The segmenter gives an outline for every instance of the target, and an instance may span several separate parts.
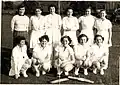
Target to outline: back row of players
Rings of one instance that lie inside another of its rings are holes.
[[[31,17],[29,21],[29,18],[25,15],[24,14],[25,10],[25,6],[21,6],[18,10],[19,11],[18,15],[15,15],[12,20],[11,23],[12,30],[14,39],[18,36],[24,36],[27,40],[28,38],[28,34],[29,28],[28,30],[29,26],[31,31],[32,30],[30,37],[30,46],[33,50],[33,54],[32,58],[35,70],[36,70],[36,76],[39,76],[40,74],[38,70],[41,66],[44,70],[43,69],[43,74],[45,74],[46,70],[50,69],[51,65],[51,60],[50,62],[46,61],[46,63],[44,60],[50,56],[47,55],[52,55],[52,65],[56,67],[59,75],[64,71],[66,76],[67,75],[68,75],[70,70],[74,67],[73,64],[75,65],[75,74],[78,75],[79,68],[80,66],[84,66],[84,74],[86,75],[88,74],[87,69],[89,67],[94,64],[99,69],[101,74],[103,75],[104,73],[103,69],[107,69],[108,65],[109,47],[112,46],[111,40],[112,34],[112,30],[111,32],[112,25],[110,21],[105,17],[106,15],[106,11],[101,9],[100,14],[100,18],[97,18],[91,15],[91,8],[86,8],[85,13],[86,14],[77,19],[76,17],[72,16],[73,12],[74,11],[70,8],[67,9],[67,16],[65,17],[61,20],[61,16],[55,13],[55,6],[51,5],[49,8],[50,14],[43,16],[41,15],[42,11],[41,8],[36,8],[35,11],[35,15]],[[49,41],[50,46],[51,44],[53,48],[49,50],[48,45],[46,49],[46,47],[45,43]],[[73,49],[69,46],[69,45],[73,45]],[[96,69],[94,69],[93,72],[96,73]],[[36,62],[39,63],[36,67]],[[59,57],[57,59],[56,55],[57,56]],[[62,44],[61,45],[61,46],[58,45]],[[47,37],[48,34],[48,39]],[[61,44],[60,42],[61,39]]]

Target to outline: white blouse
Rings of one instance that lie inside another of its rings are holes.
[[[69,17],[67,16],[63,18],[63,29],[71,29],[71,31],[77,31],[75,30],[79,29],[79,24],[77,18],[72,16],[73,17]]]
[[[90,55],[91,53],[94,58],[92,59],[96,58],[94,59],[99,59],[103,57],[103,56],[107,56],[109,52],[109,49],[107,45],[102,44],[102,46],[97,46],[99,45],[96,44],[92,45],[91,49],[89,51]]]
[[[57,28],[58,29],[59,28],[60,30],[61,22],[61,16],[57,14],[52,14],[54,15],[50,14],[48,15],[46,15],[45,18],[45,28],[47,29],[51,28],[52,29]]]
[[[106,31],[108,35],[108,29],[111,29],[112,27],[112,26],[111,22],[107,19],[103,20],[101,19],[97,19],[95,22],[94,27],[99,31],[96,33],[101,35],[102,34],[106,34]]]
[[[83,15],[85,16],[81,16],[78,20],[79,24],[80,22],[82,26],[82,30],[86,30],[89,31],[93,30],[94,23],[96,18],[95,17],[91,15],[87,16]]]
[[[78,44],[78,45],[74,47],[74,49],[76,60],[77,58],[77,57],[81,60],[85,60],[87,52],[90,48],[90,46],[88,45],[84,45]]]
[[[46,57],[48,57],[46,56],[51,57],[52,51],[52,49],[50,45],[48,45],[44,48],[39,44],[41,43],[37,44],[33,50],[33,55],[35,51],[36,55],[37,53],[37,58],[38,56],[40,60],[44,62]],[[49,58],[49,59],[50,59],[51,58]]]
[[[37,30],[41,30],[45,29],[45,17],[41,15],[39,18],[36,16],[31,16],[30,21],[30,25],[31,29],[37,31]]]
[[[55,50],[58,55],[58,56],[63,62],[67,61],[71,61],[71,56],[75,55],[74,54],[73,49],[69,46],[66,47],[66,48],[61,45],[61,46],[56,47]]]

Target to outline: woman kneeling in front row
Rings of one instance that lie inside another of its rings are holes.
[[[99,70],[101,75],[105,74],[104,73],[104,70],[107,63],[106,62],[107,58],[109,53],[108,54],[109,49],[108,46],[103,43],[104,39],[105,38],[100,35],[96,35],[94,41],[95,39],[95,44],[93,45],[92,46],[88,52],[87,55],[87,60],[86,58],[87,62],[84,64],[91,66],[93,65],[94,68],[93,71],[94,74],[97,74],[97,68]]]
[[[29,70],[27,69],[31,67],[31,63],[32,63],[31,59],[28,58],[27,51],[27,47],[25,43],[25,38],[21,36],[19,36],[15,39],[17,40],[17,45],[13,48],[11,58],[11,68],[9,74],[9,76],[15,76],[16,80],[17,79],[20,77],[20,73],[22,73],[24,77],[28,77],[28,74],[27,76],[26,71]]]
[[[71,40],[69,36],[63,36],[61,39],[61,41],[62,45],[55,48],[55,53],[56,51],[55,55],[56,57],[55,62],[55,66],[57,69],[57,75],[61,75],[61,74],[64,70],[65,75],[68,76],[69,75],[69,71],[71,71],[72,70],[74,66],[73,65],[75,61],[73,49],[70,47]]]
[[[49,37],[47,35],[43,35],[40,39],[39,37],[40,44],[39,42],[35,47],[34,49],[33,47],[33,57],[32,58],[33,62],[33,66],[36,72],[36,76],[39,77],[40,75],[40,70],[41,70],[43,75],[47,73],[46,72],[50,71],[51,65],[51,57],[52,51],[51,47],[48,43],[49,41]]]

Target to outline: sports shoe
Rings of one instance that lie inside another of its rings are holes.
[[[95,74],[97,74],[97,69],[94,69],[93,72]]]
[[[36,77],[39,77],[40,75],[40,73],[38,72],[36,72]]]
[[[87,69],[84,69],[84,75],[88,75]]]
[[[104,75],[104,70],[102,68],[100,71],[101,76],[102,75]]]
[[[45,75],[47,73],[44,71],[42,71],[42,75]]]
[[[65,76],[68,76],[70,74],[67,72],[65,72]]]

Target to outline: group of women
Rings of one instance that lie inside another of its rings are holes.
[[[85,15],[81,16],[77,19],[77,18],[73,16],[73,9],[68,7],[67,12],[67,16],[63,17],[63,19],[62,20],[60,15],[55,13],[56,9],[54,5],[49,5],[49,12],[51,13],[45,16],[41,15],[42,11],[42,9],[38,7],[35,10],[35,15],[31,16],[30,20],[26,15],[24,15],[25,11],[25,7],[24,6],[20,6],[18,10],[19,13],[12,18],[11,22],[11,26],[13,34],[14,44],[15,46],[12,51],[11,62],[11,68],[9,74],[9,76],[15,76],[16,80],[19,76],[20,72],[22,73],[24,77],[29,77],[26,73],[27,69],[31,66],[33,66],[35,70],[37,78],[38,77],[40,76],[40,72],[41,70],[43,75],[50,71],[50,68],[55,67],[57,70],[57,75],[61,75],[64,72],[65,75],[68,76],[70,71],[74,68],[75,68],[75,75],[79,75],[79,69],[82,67],[84,70],[84,75],[88,75],[87,69],[91,67],[93,67],[93,73],[97,74],[97,68],[102,76],[104,73],[104,69],[107,69],[108,67],[109,47],[112,46],[111,40],[112,34],[112,30],[111,32],[112,25],[110,21],[104,16],[106,16],[106,12],[105,10],[101,10],[99,14],[100,14],[100,18],[96,18],[96,17],[91,15],[91,8],[86,8],[85,13]],[[25,44],[25,40],[29,42],[28,35],[29,30],[32,30],[30,37],[30,49],[32,49],[32,57],[30,60],[27,54],[27,48]],[[17,38],[17,42],[15,42],[16,37]]]

